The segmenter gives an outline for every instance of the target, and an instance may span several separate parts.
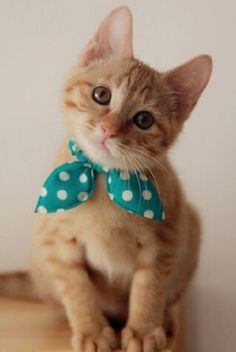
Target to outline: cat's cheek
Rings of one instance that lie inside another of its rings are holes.
[[[71,138],[76,135],[77,135],[77,131],[81,130],[82,128],[82,122],[80,117],[78,113],[75,109],[69,109],[65,110],[65,118],[64,118],[67,129],[70,135],[69,134],[69,138]]]
[[[80,144],[80,140],[87,136],[88,134],[88,130],[86,127],[86,116],[81,116],[83,115],[76,113],[78,114],[73,114],[69,117],[71,117],[71,128],[72,136],[76,138],[76,142]]]

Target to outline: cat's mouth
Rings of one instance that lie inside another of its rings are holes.
[[[105,167],[109,168],[113,168],[123,170],[131,170],[129,171],[139,170],[143,169],[144,163],[145,162],[141,162],[141,157],[131,153],[122,143],[119,137],[105,139],[100,135],[90,135],[83,133],[79,132],[77,136],[77,140],[78,144],[90,160]]]
[[[124,164],[123,159],[119,150],[118,144],[114,141],[98,139],[99,138],[85,138],[84,136],[80,136],[79,140],[79,144],[82,149],[89,158],[94,162],[103,166],[110,168],[117,168],[121,169],[124,168]]]
[[[118,143],[115,142],[110,140],[104,140],[97,143],[98,148],[99,148],[105,152],[109,154],[114,158],[118,158],[122,156],[121,155],[119,148]]]
[[[99,141],[95,141],[93,142],[94,146],[100,150],[103,150],[111,153],[111,152],[109,148],[109,144],[108,146],[107,140],[97,140]]]

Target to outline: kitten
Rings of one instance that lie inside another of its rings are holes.
[[[140,171],[155,183],[160,192],[165,211],[165,220],[161,222],[132,214],[114,204],[109,197],[105,188],[104,175],[99,174],[93,196],[83,204],[68,211],[52,214],[37,214],[33,233],[32,278],[37,295],[43,299],[52,298],[64,305],[73,333],[73,352],[109,351],[117,348],[117,335],[108,322],[113,319],[124,324],[120,344],[122,349],[130,351],[148,351],[161,350],[165,347],[165,323],[168,309],[182,297],[196,268],[198,258],[200,235],[200,226],[198,216],[193,208],[186,200],[177,177],[167,157],[167,152],[175,140],[209,80],[212,68],[211,58],[205,55],[199,56],[181,66],[163,73],[158,72],[133,57],[132,42],[132,17],[129,8],[122,7],[113,11],[103,22],[82,53],[78,62],[72,70],[64,89],[64,108],[68,137],[75,140],[90,160],[104,167]],[[56,165],[73,160],[65,142],[58,155]],[[28,295],[34,294],[28,289]]]

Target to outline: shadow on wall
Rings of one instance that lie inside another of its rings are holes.
[[[222,291],[213,291],[211,287],[206,288],[200,287],[196,285],[191,288],[186,301],[186,324],[187,346],[187,352],[214,352],[231,351],[235,350],[234,342],[235,336],[236,304],[236,300],[233,301],[232,294],[227,295],[227,287],[222,287]]]

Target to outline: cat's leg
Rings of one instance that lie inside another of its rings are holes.
[[[38,234],[41,239],[38,245],[37,255],[38,259],[37,267],[42,266],[47,274],[56,294],[56,298],[61,302],[65,309],[73,333],[72,342],[74,352],[81,352],[85,351],[93,352],[102,350],[108,352],[116,348],[116,335],[105,318],[98,304],[95,288],[88,275],[84,261],[84,250],[74,238],[64,237],[59,233],[54,233],[50,234]]]
[[[170,305],[176,304],[184,295],[192,279],[197,268],[198,263],[200,246],[201,238],[201,225],[199,217],[195,209],[194,209],[189,203],[186,210],[187,217],[186,226],[182,229],[181,254],[179,258],[170,288],[169,292],[168,303]]]
[[[175,259],[175,254],[167,251],[154,260],[151,259],[145,255],[140,257],[142,258],[137,268],[133,278],[130,294],[129,313],[127,324],[122,333],[122,348],[130,352],[145,352],[160,351],[166,347],[166,336],[163,327],[164,315],[166,303],[168,288],[171,274],[173,270]],[[147,253],[151,254],[153,251],[149,249]]]
[[[73,337],[72,341],[73,345],[73,350],[77,352],[101,350],[108,351],[116,347],[116,338],[112,330],[109,326],[98,305],[94,288],[84,267],[80,264],[74,264],[70,265],[63,263],[57,259],[53,259],[50,264],[53,278],[57,287],[61,300],[65,308],[73,333]]]

